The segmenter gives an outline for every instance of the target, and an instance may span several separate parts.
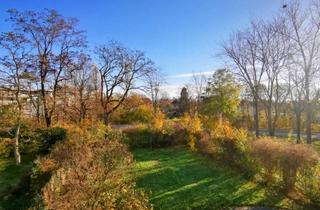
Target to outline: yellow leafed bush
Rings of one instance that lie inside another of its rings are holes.
[[[151,127],[151,129],[158,131],[162,129],[165,121],[165,114],[164,114],[160,111],[158,111],[154,116],[152,120]]]
[[[189,146],[192,151],[197,151],[196,142],[196,134],[199,133],[202,129],[202,124],[200,119],[197,115],[192,117],[190,114],[184,114],[184,116],[180,119],[180,123],[183,129],[187,132],[187,136],[188,140],[187,141]]]
[[[133,158],[126,145],[121,143],[122,134],[112,131],[101,123],[85,122],[78,126],[69,126],[68,129],[70,131],[69,140],[57,143],[49,155],[38,160],[37,164],[38,168],[38,173],[50,173],[51,177],[49,181],[42,189],[40,206],[45,209],[130,209],[150,209],[152,208],[148,201],[147,196],[141,191],[135,189],[134,184],[128,174],[128,168],[133,162]]]

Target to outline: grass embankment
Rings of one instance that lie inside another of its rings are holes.
[[[198,154],[193,153],[184,148],[166,148],[164,149],[157,149],[152,151],[147,149],[134,150],[134,154],[136,162],[133,172],[137,183],[137,188],[142,188],[147,191],[151,191],[150,202],[154,205],[155,209],[219,209],[228,207],[249,206],[268,206],[288,208],[289,200],[283,197],[275,195],[274,193],[266,191],[263,187],[256,184],[245,179],[236,172],[215,163],[211,160]]]

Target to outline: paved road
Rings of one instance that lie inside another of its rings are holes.
[[[137,125],[124,124],[122,125],[119,124],[115,125],[111,125],[112,128],[115,129],[121,130],[132,129],[136,127]],[[280,137],[288,137],[288,135],[290,131],[286,130],[279,130],[275,131],[275,136]],[[316,140],[320,140],[320,133],[318,132],[312,134],[312,139]],[[266,129],[261,129],[260,132],[261,135],[269,135],[268,130]],[[304,132],[302,132],[301,135],[302,138],[306,138],[306,133]],[[296,137],[296,132],[293,132],[292,135],[294,137]],[[254,132],[254,130],[251,131]]]
[[[125,124],[112,124],[111,127],[113,129],[121,130],[132,129],[137,127],[137,125]]]
[[[275,131],[275,136],[282,137],[288,137],[289,131],[285,130],[277,130],[279,131]],[[320,133],[316,132],[318,133],[313,133],[312,135],[312,139],[319,140],[320,140]],[[260,134],[268,135],[269,134],[267,129],[261,129],[260,132]],[[304,132],[302,132],[301,135],[302,138],[306,138],[306,133]],[[293,132],[292,135],[294,137],[296,137],[296,132]]]

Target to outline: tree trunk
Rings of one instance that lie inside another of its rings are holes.
[[[38,125],[40,124],[40,102],[39,98],[35,99],[37,100],[36,103],[36,117]]]
[[[14,140],[15,138],[14,147],[14,154],[16,163],[18,166],[21,162],[21,156],[19,150],[19,140],[20,132],[20,128],[21,126],[19,121],[17,128],[16,129],[15,136]]]
[[[109,125],[109,114],[105,111],[103,115],[103,120],[105,125]]]
[[[44,114],[46,126],[49,127],[51,126],[51,119],[47,105],[46,97],[45,88],[44,82],[44,78],[42,78],[41,85],[41,94],[43,105]]]
[[[312,136],[311,126],[312,112],[309,106],[311,105],[308,102],[307,109],[306,124],[306,135],[307,133],[306,139],[308,144],[311,144],[312,142],[312,138],[311,134]]]
[[[301,143],[301,112],[297,112],[296,115],[296,126],[297,138],[297,142],[298,144]]]
[[[80,112],[79,121],[81,121],[86,118],[86,106],[84,102],[82,101],[80,104]]]
[[[268,114],[268,117],[267,115],[268,119],[267,119],[268,121],[268,131],[270,136],[274,136],[273,122],[272,117],[272,106],[270,103],[268,107],[267,106],[268,112],[267,110]]]
[[[256,95],[254,98],[254,117],[255,131],[256,137],[259,137],[259,112],[258,102],[258,98]]]
[[[306,87],[306,91],[305,102],[307,103],[306,106],[306,133],[307,137],[306,139],[308,144],[310,144],[312,143],[311,134],[311,123],[312,113],[310,101],[310,91],[309,74],[307,70],[305,78]]]
[[[223,122],[223,117],[222,113],[219,113],[219,125],[222,126]]]

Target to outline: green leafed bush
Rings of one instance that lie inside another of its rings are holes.
[[[67,137],[66,129],[58,127],[54,127],[52,128],[37,128],[33,133],[31,138],[33,139],[33,149],[37,149],[39,153],[43,154],[47,154],[52,146],[53,145],[57,142],[60,141],[65,140]]]

